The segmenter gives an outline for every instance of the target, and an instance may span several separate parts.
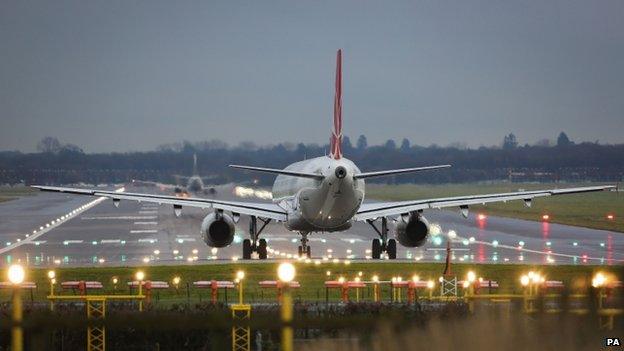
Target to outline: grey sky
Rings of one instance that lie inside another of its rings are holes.
[[[183,140],[195,141],[218,138],[233,144],[248,140],[263,144],[285,141],[327,143],[332,115],[335,50],[343,47],[344,93],[343,104],[344,132],[353,139],[363,132],[372,144],[405,137],[418,144],[465,142],[472,146],[498,144],[505,133],[514,132],[521,143],[552,138],[564,129],[572,139],[624,143],[624,2],[620,0],[510,1],[218,1],[4,1],[0,5],[0,150],[34,150],[38,140],[47,135],[79,145],[89,152],[152,149],[159,144]]]

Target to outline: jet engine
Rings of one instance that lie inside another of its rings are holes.
[[[233,218],[227,214],[216,211],[209,214],[203,219],[201,227],[201,232],[203,239],[208,246],[222,248],[220,247],[225,247],[231,244],[234,238],[235,230],[235,224]]]
[[[396,226],[396,237],[400,244],[406,247],[418,247],[424,244],[430,231],[429,225],[426,219],[418,213],[413,213],[415,214],[405,215],[400,217]]]

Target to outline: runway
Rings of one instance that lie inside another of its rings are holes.
[[[0,204],[0,255],[5,263],[19,261],[37,266],[143,265],[172,264],[194,264],[212,262],[226,262],[238,259],[242,253],[241,240],[247,237],[248,220],[243,216],[238,224],[234,243],[230,247],[215,249],[206,246],[199,234],[201,221],[207,212],[199,209],[184,208],[181,218],[175,217],[171,206],[123,201],[117,209],[111,201],[79,196],[43,192]],[[472,212],[467,220],[456,211],[433,210],[424,213],[437,235],[431,235],[426,245],[420,248],[405,248],[398,244],[397,259],[418,262],[443,262],[445,257],[446,241],[450,234],[453,251],[452,259],[456,262],[496,263],[573,264],[622,264],[624,260],[624,234],[620,233],[555,224],[496,217],[479,218]],[[367,223],[355,223],[349,231],[334,233],[315,233],[310,236],[313,260],[321,261],[370,259],[371,240],[377,235]],[[299,236],[286,230],[279,224],[271,223],[260,236],[268,240],[270,259],[291,258],[297,251]],[[233,196],[233,186],[219,186],[216,198],[245,200]],[[153,192],[155,188],[138,188],[127,189],[133,192]],[[249,197],[246,201],[262,201]]]

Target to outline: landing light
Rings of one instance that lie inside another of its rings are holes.
[[[547,221],[551,218],[550,217],[548,214],[544,214],[542,217],[542,220]]]
[[[480,213],[479,215],[478,213],[478,217],[477,215],[478,220],[482,221],[486,219],[488,217],[484,214]]]

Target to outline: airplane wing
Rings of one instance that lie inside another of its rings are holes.
[[[362,204],[355,216],[356,220],[363,221],[380,217],[404,214],[415,211],[427,209],[438,209],[450,207],[457,207],[461,209],[467,209],[469,205],[484,204],[494,202],[503,202],[515,200],[524,200],[526,205],[530,206],[532,198],[556,195],[581,193],[607,190],[615,188],[615,186],[591,186],[589,187],[583,187],[516,192],[493,194],[475,195],[441,198],[408,201],[392,202],[379,202]]]
[[[179,208],[184,206],[231,211],[236,213],[272,219],[278,221],[285,221],[287,216],[286,210],[273,203],[227,201],[198,198],[182,198],[174,196],[135,193],[131,193],[93,189],[87,189],[45,186],[31,186],[44,191],[111,198],[115,202],[122,200],[129,200],[141,202],[149,202],[161,204],[169,204]]]

